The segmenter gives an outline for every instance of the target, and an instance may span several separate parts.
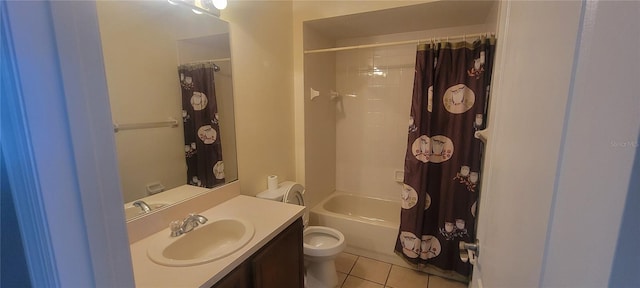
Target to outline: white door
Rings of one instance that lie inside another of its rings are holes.
[[[514,1],[501,3],[498,30],[497,56],[494,71],[489,112],[488,135],[482,181],[482,197],[479,204],[477,237],[479,242],[479,256],[473,272],[471,287],[538,287],[539,285],[559,154],[565,111],[568,95],[582,3],[577,1]]]

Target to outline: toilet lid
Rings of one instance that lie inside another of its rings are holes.
[[[291,187],[287,189],[283,197],[283,202],[296,205],[305,206],[305,210],[303,216],[303,225],[306,227],[308,223],[309,215],[308,209],[305,205],[303,194],[304,194],[304,188],[302,185],[295,183]]]

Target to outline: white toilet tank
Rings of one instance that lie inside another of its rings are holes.
[[[303,197],[304,191],[304,187],[296,182],[289,181],[285,181],[278,184],[278,188],[271,190],[266,190],[257,194],[256,197],[259,198],[282,202],[304,206],[304,201]]]
[[[295,182],[289,181],[285,181],[278,184],[278,188],[271,190],[266,190],[257,194],[256,197],[259,198],[281,202],[297,205],[305,206],[305,204],[303,195],[305,190],[303,186]],[[303,216],[303,223],[305,227],[307,226],[309,217],[308,214],[308,209],[305,207],[305,212]]]

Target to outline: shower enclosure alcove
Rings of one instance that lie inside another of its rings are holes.
[[[311,205],[318,205],[311,212],[311,224],[333,226],[345,234],[349,252],[400,265],[407,266],[406,262],[394,253],[400,218],[402,183],[414,77],[417,44],[433,40],[474,42],[480,33],[495,33],[498,20],[498,1],[435,1],[390,9],[305,21],[303,29],[304,64],[304,130],[305,184]],[[390,205],[397,207],[386,219],[378,219],[379,212]],[[327,202],[340,206],[346,215],[326,211],[332,208],[322,207]],[[358,203],[334,204],[339,199],[347,199]],[[386,201],[379,206],[372,204],[371,198]],[[338,197],[344,193],[360,197]],[[356,212],[345,207],[358,207]],[[330,197],[331,201],[322,201]],[[377,210],[370,213],[366,210]]]

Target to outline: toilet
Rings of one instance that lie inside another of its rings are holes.
[[[306,207],[303,217],[303,223],[305,228],[303,234],[303,247],[306,273],[305,274],[305,287],[310,288],[335,288],[338,284],[338,279],[334,259],[345,249],[346,245],[344,235],[339,231],[332,228],[321,226],[308,226],[309,213]],[[304,187],[296,182],[286,181],[279,184],[277,189],[263,191],[255,196],[259,198],[304,206]]]

